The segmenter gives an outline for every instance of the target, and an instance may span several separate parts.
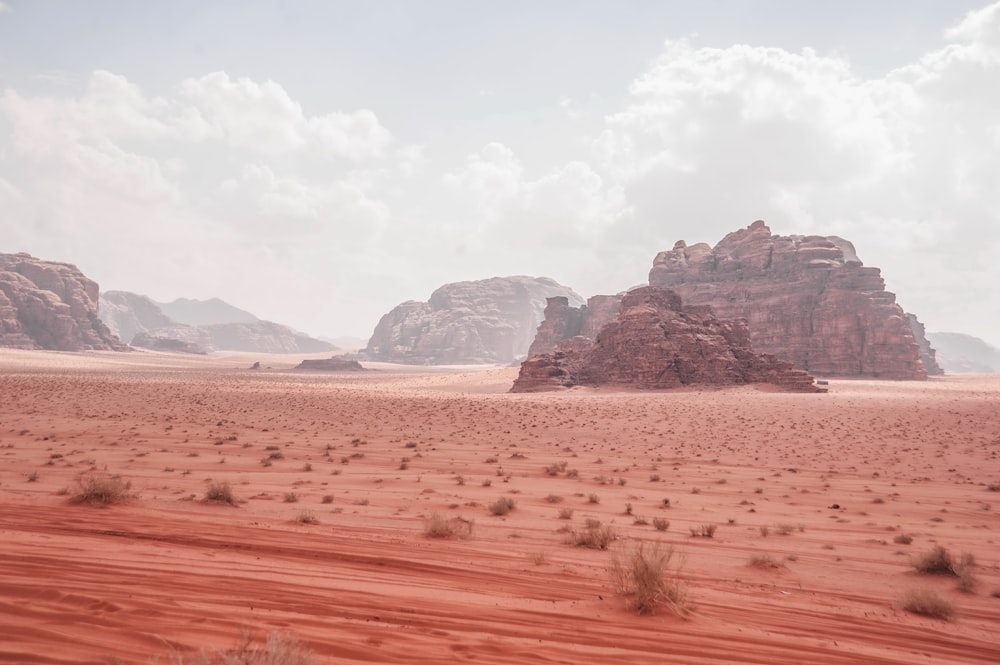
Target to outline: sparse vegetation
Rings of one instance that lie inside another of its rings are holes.
[[[696,527],[690,527],[690,532],[692,536],[697,537],[713,538],[718,525],[710,524],[703,524]]]
[[[209,502],[225,503],[231,505],[236,505],[236,501],[234,497],[230,483],[227,481],[219,481],[217,482],[212,482],[206,490],[204,497],[204,501]]]
[[[893,537],[893,542],[896,544],[903,544],[907,545],[912,543],[913,538],[906,534],[899,534]]]
[[[120,476],[92,475],[79,480],[76,491],[71,494],[71,501],[75,503],[85,503],[91,505],[112,505],[126,503],[134,499],[135,495],[131,491],[131,482],[123,480]]]
[[[490,512],[494,515],[501,516],[506,515],[515,508],[516,502],[509,497],[500,497],[489,505]]]
[[[607,525],[601,525],[598,521],[598,526],[586,528],[580,531],[571,530],[567,533],[566,542],[574,546],[583,547],[594,549],[606,550],[617,537],[613,529]]]
[[[653,518],[652,523],[654,527],[658,531],[665,531],[669,529],[670,524],[669,520],[662,518]]]
[[[308,510],[304,510],[297,515],[296,520],[298,522],[306,524],[318,524],[319,520],[313,512]]]
[[[756,553],[751,556],[748,562],[748,566],[760,568],[775,569],[782,567],[781,563],[768,553]]]
[[[909,589],[903,596],[901,605],[904,610],[917,614],[946,620],[950,620],[955,615],[955,609],[953,604],[934,590],[926,588]]]
[[[665,547],[658,543],[651,546],[646,543],[640,543],[632,549],[619,552],[612,558],[610,570],[611,583],[615,592],[629,597],[631,607],[641,615],[653,614],[662,606],[681,616],[687,613],[688,606],[688,595],[687,584],[678,574],[677,566],[671,567],[675,552],[672,547]]]
[[[429,517],[425,518],[424,525],[424,533],[427,537],[436,538],[456,538],[467,539],[471,537],[475,521],[466,519],[460,516],[448,518],[434,511]]]
[[[573,518],[574,512],[573,508],[563,508],[559,510],[558,516],[560,519],[568,520]]]

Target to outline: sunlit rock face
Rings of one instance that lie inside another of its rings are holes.
[[[656,256],[649,277],[649,285],[673,289],[690,305],[710,305],[720,318],[745,318],[755,350],[773,355],[817,376],[849,376],[888,379],[927,379],[928,371],[921,359],[921,348],[907,317],[885,286],[878,268],[864,266],[849,241],[835,236],[775,236],[762,220],[727,235],[714,248],[703,243],[690,246],[681,241]]]
[[[94,350],[126,350],[127,346],[123,344],[100,319],[98,309],[98,283],[86,277],[75,265],[40,260],[24,253],[12,254],[0,254],[0,346],[27,349],[41,349],[71,351]]]
[[[560,341],[554,351],[531,356],[523,364],[511,392],[532,392],[576,386],[616,386],[645,389],[663,389],[702,385],[721,386],[767,383],[788,391],[805,392],[824,392],[814,384],[813,377],[772,356],[753,352],[745,320],[719,320],[708,306],[686,306],[675,292],[657,287],[642,287],[629,292],[622,297],[618,314],[591,339],[580,335]]]
[[[408,301],[400,304],[381,318],[364,352],[366,357],[382,361],[416,364],[510,363],[525,357],[541,321],[548,297],[561,296],[576,305],[584,302],[575,292],[551,279],[542,277],[512,276],[447,284],[434,291],[427,302]]]

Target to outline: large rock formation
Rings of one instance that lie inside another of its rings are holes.
[[[173,301],[156,303],[164,314],[175,322],[195,326],[230,323],[251,323],[261,320],[253,314],[229,304],[217,298],[202,300],[183,298],[178,298]]]
[[[276,323],[260,320],[217,299],[202,301],[179,299],[189,320],[207,320],[251,317],[252,321],[189,325],[178,322],[165,315],[158,304],[147,297],[128,292],[112,291],[101,295],[101,316],[105,318],[110,328],[117,330],[120,337],[134,346],[154,350],[202,353],[221,350],[266,353],[315,353],[337,350],[334,345],[313,338]]]
[[[937,350],[937,359],[947,373],[1000,373],[1000,350],[981,339],[967,334],[950,332],[928,333],[929,339]]]
[[[755,350],[774,355],[816,375],[867,377],[889,379],[925,379],[928,373],[920,359],[920,349],[906,316],[891,293],[886,291],[878,268],[863,266],[850,242],[835,236],[775,236],[762,220],[728,235],[713,248],[704,243],[688,246],[682,241],[656,256],[649,278],[650,285],[673,289],[690,305],[711,305],[720,318],[746,318]]]
[[[100,319],[98,312],[98,284],[84,275],[74,265],[44,261],[23,253],[13,254],[0,254],[0,346],[27,349],[42,349],[71,351],[90,350],[123,350],[127,349]]]
[[[619,315],[601,328],[594,340],[579,336],[561,342],[555,352],[529,357],[523,364],[511,392],[529,392],[581,385],[607,385],[654,389],[673,388],[690,385],[737,385],[767,382],[789,391],[826,392],[815,385],[811,376],[770,355],[755,353],[751,348],[750,335],[744,320],[719,320],[706,306],[685,306],[676,292],[655,287],[641,287],[622,296]]]
[[[944,375],[944,371],[937,361],[936,352],[926,334],[925,327],[914,314],[905,313],[913,336],[918,346],[919,354],[921,361],[928,375],[932,376],[939,375]]]
[[[622,295],[598,295],[588,298],[587,303],[579,307],[571,306],[566,296],[556,296],[548,298],[544,313],[544,319],[537,329],[535,337],[528,351],[528,357],[555,351],[563,340],[578,336],[593,340],[601,328],[615,318],[620,310]]]
[[[374,331],[364,352],[368,358],[393,362],[419,364],[509,363],[526,355],[543,315],[547,297],[562,296],[574,304],[582,304],[582,299],[570,289],[548,278],[514,276],[448,284],[434,291],[428,302],[406,301],[383,316]]]

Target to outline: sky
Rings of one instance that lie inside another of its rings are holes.
[[[591,0],[261,1],[0,0],[0,252],[25,251],[44,259],[74,263],[105,290],[128,290],[160,300],[213,297],[314,335],[368,337],[382,315],[404,300],[424,300],[442,283],[516,274],[552,277],[583,295],[614,293],[645,282],[655,254],[679,241],[716,243],[726,234],[763,218],[775,234],[839,235],[852,241],[865,265],[880,267],[888,289],[932,331],[961,331],[1000,344],[1000,4],[959,0],[809,0],[599,1]]]

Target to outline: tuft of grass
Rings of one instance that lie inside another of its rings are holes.
[[[954,605],[936,591],[926,588],[909,589],[903,596],[901,603],[902,608],[908,612],[945,620],[950,620],[955,614]]]
[[[571,530],[567,533],[566,542],[571,545],[593,549],[606,550],[617,537],[613,529],[607,525],[598,525],[600,526],[586,528],[580,531]]]
[[[766,553],[757,553],[750,556],[747,566],[770,569],[776,569],[782,567],[782,563],[778,561],[772,556]]]
[[[691,536],[698,537],[713,538],[717,527],[715,524],[703,524],[696,527],[690,527]]]
[[[204,497],[204,502],[211,502],[224,503],[235,506],[236,501],[233,495],[231,486],[228,481],[221,481],[217,482],[212,482],[206,490]]]
[[[562,496],[554,494],[550,494],[545,497],[545,501],[549,503],[558,503],[564,500]]]
[[[913,539],[911,535],[905,534],[899,534],[893,537],[893,542],[896,544],[902,544],[907,545],[912,543]]]
[[[448,518],[434,511],[429,517],[425,518],[424,525],[424,535],[433,538],[456,538],[467,539],[471,537],[474,525],[474,521],[465,519],[460,516]]]
[[[680,566],[674,561],[675,552],[672,547],[665,547],[660,543],[650,544],[641,542],[633,548],[617,552],[612,559],[609,571],[612,585],[615,593],[629,597],[630,606],[640,615],[654,614],[662,606],[681,617],[688,612],[688,594],[687,583],[678,574]]]
[[[298,502],[299,498],[296,492],[285,492],[283,499],[284,502],[291,503]]]
[[[573,518],[574,512],[573,508],[561,508],[558,512],[559,519],[568,520]]]
[[[669,528],[670,524],[669,520],[662,518],[653,518],[652,523],[654,527],[657,531],[665,531]]]
[[[79,480],[76,491],[72,494],[70,500],[74,503],[83,503],[91,505],[99,505],[103,506],[127,503],[134,499],[135,495],[131,491],[131,482],[123,480],[120,476],[98,475],[91,475]]]
[[[599,504],[600,500],[599,496],[595,494],[590,494],[588,497],[588,503],[595,504]]]
[[[956,575],[955,563],[947,549],[940,545],[936,545],[929,550],[912,558],[911,562],[916,571],[925,574],[933,574]]]
[[[501,497],[489,505],[489,510],[493,515],[502,516],[507,514],[515,508],[516,504],[514,500],[509,497]]]
[[[308,510],[303,510],[297,515],[296,520],[297,522],[305,524],[318,524],[319,520],[313,512]]]

